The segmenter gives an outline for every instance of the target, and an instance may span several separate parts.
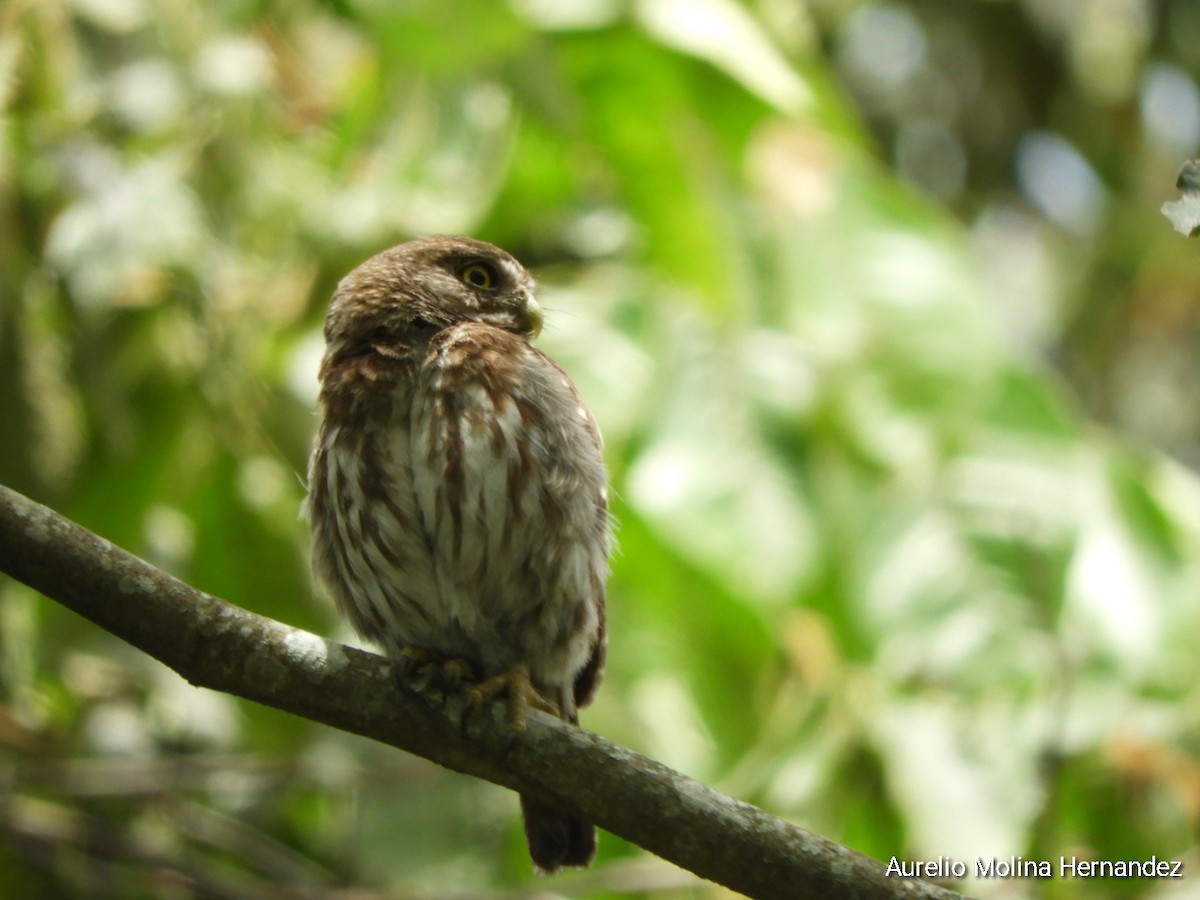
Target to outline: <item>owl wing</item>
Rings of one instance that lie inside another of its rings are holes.
[[[576,698],[585,703],[598,683],[604,656],[604,586],[609,546],[606,477],[598,428],[563,371],[519,335],[479,322],[467,322],[442,330],[433,340],[417,376],[411,423],[413,476],[417,503],[435,558],[440,594],[456,629],[474,646],[472,655],[487,673],[518,665],[527,665],[535,685],[573,714]]]

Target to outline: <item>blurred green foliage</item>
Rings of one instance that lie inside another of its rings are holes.
[[[469,232],[504,245],[538,271],[549,325],[541,343],[575,378],[605,430],[621,531],[610,591],[612,650],[607,682],[585,725],[875,857],[1182,859],[1200,866],[1200,484],[1197,480],[1197,252],[1157,215],[1181,161],[1200,143],[1200,8],[1191,2],[799,3],[722,0],[432,0],[182,4],[171,0],[7,0],[0,24],[0,478],[203,589],[288,623],[349,638],[309,585],[299,517],[324,305],[338,277],[369,254],[419,232]],[[594,870],[535,884],[528,870],[512,795],[363,741],[196,688],[22,587],[0,582],[0,895],[26,897],[353,896],[718,896],[608,835]],[[970,881],[974,895],[1064,897],[1182,896],[1173,882]]]

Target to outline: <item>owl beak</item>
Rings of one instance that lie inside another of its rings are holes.
[[[543,314],[540,306],[532,294],[525,294],[524,305],[521,310],[523,320],[524,330],[532,340],[539,335],[543,325]]]

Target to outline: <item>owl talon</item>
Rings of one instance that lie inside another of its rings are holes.
[[[435,688],[444,693],[459,689],[465,684],[475,681],[474,671],[470,663],[462,659],[443,656],[433,651],[410,647],[401,649],[397,657],[403,680],[421,689]]]
[[[471,704],[471,711],[476,715],[482,713],[487,705],[500,696],[506,696],[508,700],[508,723],[515,732],[524,731],[529,710],[533,708],[555,715],[559,714],[557,707],[543,697],[533,685],[526,668],[517,666],[475,684],[467,691]]]

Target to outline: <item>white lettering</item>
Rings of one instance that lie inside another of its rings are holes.
[[[1164,877],[1181,878],[1183,865],[1181,861],[1161,860],[1154,856],[1144,860],[1087,860],[1073,857],[1060,857],[1059,871],[1060,877],[1083,878],[1145,878]]]
[[[941,856],[931,860],[912,860],[902,861],[892,855],[885,870],[885,876],[896,876],[910,878],[940,879],[949,877],[963,878],[967,876],[968,868],[965,862]]]
[[[1052,877],[1054,871],[1049,860],[1039,860],[1025,859],[1021,857],[1011,857],[1007,859],[987,859],[977,858],[975,865],[975,877],[980,878],[1009,878]]]

